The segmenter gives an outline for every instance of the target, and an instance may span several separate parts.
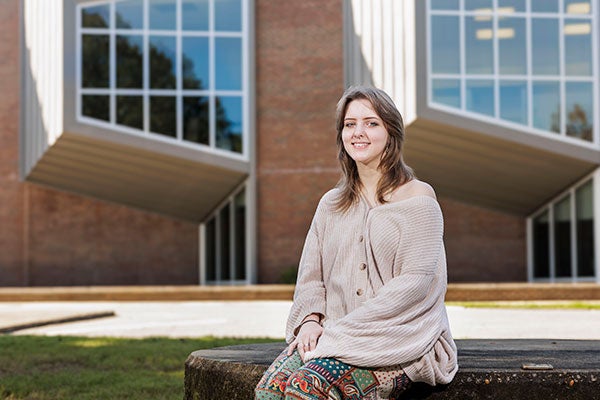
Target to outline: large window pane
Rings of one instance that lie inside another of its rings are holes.
[[[498,11],[503,13],[520,12],[525,12],[525,0],[498,0]]]
[[[234,247],[235,253],[235,273],[234,280],[246,280],[246,213],[245,191],[244,189],[238,194],[236,195],[234,200],[235,226],[235,243]]]
[[[149,0],[148,4],[149,8],[149,19],[150,29],[157,30],[176,30],[176,0]]]
[[[214,6],[215,8],[215,30],[220,31],[235,31],[237,32],[241,31],[241,0],[215,0]]]
[[[116,26],[120,29],[143,29],[143,0],[129,0],[125,1],[119,1],[115,3],[116,17]]]
[[[460,84],[460,80],[456,79],[432,79],[432,87],[433,101],[437,103],[457,108],[461,108]]]
[[[176,137],[176,98],[168,96],[150,96],[150,129],[152,132],[162,134],[167,136]]]
[[[430,0],[431,9],[436,10],[458,10],[459,8],[459,0]]]
[[[532,64],[532,73],[535,75],[559,75],[559,24],[558,19],[550,18],[535,18],[531,20],[532,50],[531,58]]]
[[[500,116],[502,119],[525,125],[529,124],[528,123],[527,85],[526,81],[500,81]]]
[[[231,242],[230,237],[230,205],[228,204],[222,208],[219,213],[220,241],[219,251],[220,257],[220,271],[221,273],[219,278],[222,280],[227,280],[231,279],[230,266],[231,262],[230,251],[230,246]]]
[[[554,221],[555,271],[556,277],[572,277],[571,262],[571,204],[571,200],[570,196],[566,196],[565,198],[554,205]]]
[[[169,36],[150,36],[149,42],[150,44],[150,87],[154,89],[175,89],[176,85],[176,41],[175,37]]]
[[[465,10],[487,10],[491,11],[492,7],[492,0],[464,0],[464,4]]]
[[[491,116],[494,116],[494,85],[492,80],[467,80],[466,85],[466,104],[467,110],[474,112]]]
[[[498,23],[499,27],[498,32],[499,58],[499,74],[525,75],[527,71],[526,32],[525,23],[525,19],[521,18],[501,18]]]
[[[493,40],[492,20],[478,20],[479,17],[465,17],[465,41],[466,63],[466,74],[493,74]]]
[[[531,0],[531,10],[534,12],[540,12],[557,13],[559,9],[558,4],[558,0]]]
[[[209,0],[182,0],[182,29],[187,30],[208,31],[209,27],[208,16],[209,18],[209,7],[208,9]]]
[[[460,51],[459,28],[459,18],[454,16],[431,16],[431,44],[432,48],[431,55],[432,58],[431,63],[433,73],[460,73]]]
[[[87,28],[108,28],[110,23],[110,10],[108,5],[99,5],[95,6],[87,7],[81,9],[81,21],[82,27]]]
[[[116,37],[117,48],[116,61],[116,72],[117,88],[143,88],[143,37],[136,35],[128,35],[126,36],[120,35]]]
[[[88,117],[96,119],[105,121],[109,121],[110,117],[110,103],[109,96],[97,95],[82,95],[82,115]]]
[[[82,35],[82,87],[87,88],[105,88],[109,86],[109,35]]]
[[[593,210],[594,206],[593,201],[593,181],[590,181],[576,190],[576,194],[577,234],[577,275],[580,277],[592,277],[595,275],[594,258],[595,254],[594,247],[594,215]]]
[[[183,89],[194,89],[205,90],[209,88],[209,46],[207,37],[183,37],[182,42],[183,83]]]
[[[533,272],[534,278],[550,278],[549,243],[549,224],[548,211],[546,211],[533,220]]]
[[[242,97],[222,96],[216,98],[216,114],[217,118],[216,125],[216,144],[218,148],[230,150],[240,153],[243,151],[242,146],[242,130],[243,126],[242,119]]]
[[[205,277],[207,281],[216,281],[216,270],[217,266],[216,255],[216,222],[214,216],[206,223],[205,228]]]
[[[566,125],[566,135],[573,137],[577,137],[589,141],[593,141],[593,98],[592,83],[584,82],[566,82],[566,114],[567,118]]]
[[[117,118],[117,124],[123,125],[137,129],[143,130],[143,96],[116,96]]]
[[[590,14],[591,10],[591,4],[589,0],[564,0],[564,10],[566,14],[574,15],[579,14]]]
[[[237,38],[215,38],[215,85],[217,90],[242,90],[242,72],[241,68],[242,54],[241,39]]]
[[[208,145],[209,143],[209,101],[208,97],[183,97],[183,139],[191,142],[200,143]]]
[[[591,35],[591,20],[583,20],[567,19],[564,24],[565,46],[565,75],[592,76],[592,58]]]
[[[558,82],[534,81],[532,89],[533,95],[532,103],[533,111],[533,126],[539,129],[559,133],[561,124],[560,117],[560,91]]]

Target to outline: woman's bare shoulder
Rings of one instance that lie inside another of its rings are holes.
[[[395,202],[405,200],[413,197],[420,196],[427,196],[432,198],[437,199],[435,192],[432,186],[425,182],[415,179],[414,179],[399,187],[393,194],[389,202]]]

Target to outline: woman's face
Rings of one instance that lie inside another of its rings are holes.
[[[370,168],[377,169],[385,148],[389,135],[383,124],[382,120],[373,109],[371,103],[365,99],[352,100],[348,105],[344,121],[344,127],[342,131],[342,140],[346,151],[353,160],[360,166],[360,164]]]

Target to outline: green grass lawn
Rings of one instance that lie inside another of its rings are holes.
[[[138,339],[25,336],[0,335],[0,400],[76,399],[80,400],[103,399],[144,399],[183,399],[184,363],[188,355],[196,350],[229,345],[277,341],[270,339],[218,339],[209,337],[194,339],[176,339],[160,338]]]

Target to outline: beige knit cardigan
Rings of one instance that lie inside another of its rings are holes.
[[[437,201],[432,197],[421,195],[371,208],[363,198],[344,213],[335,210],[334,203],[339,189],[333,189],[324,195],[318,206],[306,239],[300,263],[293,304],[287,323],[286,339],[289,344],[294,338],[294,331],[305,317],[313,312],[324,315],[324,330],[315,350],[307,353],[305,361],[316,358],[336,358],[348,364],[363,367],[401,366],[412,381],[421,381],[432,385],[450,383],[458,368],[456,347],[451,335],[444,302],[447,283],[445,252],[443,242],[443,217]]]

